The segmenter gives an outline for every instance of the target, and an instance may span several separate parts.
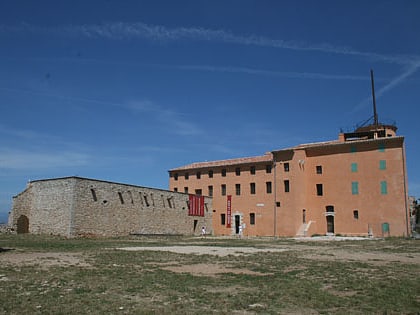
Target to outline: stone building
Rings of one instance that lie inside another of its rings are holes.
[[[26,189],[18,195],[13,197],[13,205],[9,221],[18,233],[48,234],[65,236],[69,237],[93,235],[98,236],[119,236],[131,234],[146,234],[189,235],[200,234],[202,225],[206,227],[207,233],[212,233],[212,203],[211,198],[202,198],[195,214],[190,211],[191,196],[187,194],[131,185],[77,177],[58,178],[30,181]]]
[[[232,235],[241,233],[253,236],[309,236],[317,234],[321,235],[388,236],[407,236],[411,233],[409,216],[407,178],[404,143],[404,137],[396,136],[396,127],[392,125],[375,124],[356,129],[352,132],[339,134],[338,140],[298,145],[290,148],[274,150],[262,156],[194,163],[169,170],[169,190],[207,195],[213,197],[213,230],[216,235]]]

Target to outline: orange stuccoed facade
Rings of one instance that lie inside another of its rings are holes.
[[[217,161],[195,163],[169,170],[169,190],[192,194],[205,195],[213,198],[213,231],[214,235],[289,236],[336,235],[351,236],[409,236],[410,230],[408,212],[408,194],[404,142],[404,138],[395,134],[396,126],[372,125],[355,130],[350,133],[341,133],[338,140],[298,145],[294,147],[271,151],[261,156]]]

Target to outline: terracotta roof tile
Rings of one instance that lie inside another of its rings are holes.
[[[271,152],[269,152],[262,156],[249,157],[230,159],[214,161],[192,163],[187,165],[172,169],[170,171],[186,170],[191,169],[206,168],[224,166],[234,165],[247,164],[267,162],[272,162],[272,156]]]

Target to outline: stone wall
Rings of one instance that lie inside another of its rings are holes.
[[[68,177],[30,182],[26,190],[14,198],[12,213],[13,224],[17,229],[17,220],[22,214],[29,218],[29,232],[36,234],[49,234],[71,236],[85,235],[116,236],[132,234],[177,234],[190,235],[199,234],[202,226],[206,226],[207,232],[211,233],[211,219],[212,215],[211,198],[205,198],[205,217],[188,216],[188,195],[164,190],[82,178],[78,177]]]

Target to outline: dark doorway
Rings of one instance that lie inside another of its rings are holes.
[[[327,233],[332,234],[334,234],[334,206],[330,205],[329,205],[327,206],[326,207],[326,211],[327,229]]]
[[[306,211],[307,210],[303,209],[302,214],[302,223],[305,224],[306,222]]]
[[[235,234],[239,234],[240,226],[240,215],[235,215]]]
[[[194,220],[194,222],[193,231],[196,232],[197,224],[198,224],[198,220]]]
[[[334,216],[328,216],[326,217],[327,221],[327,233],[331,233],[334,234]]]
[[[17,233],[20,234],[29,233],[29,220],[26,216],[22,215],[18,218],[17,223]]]

